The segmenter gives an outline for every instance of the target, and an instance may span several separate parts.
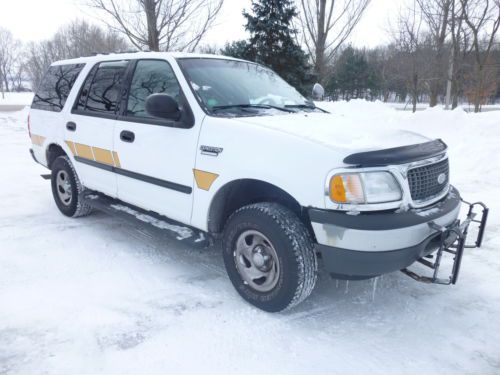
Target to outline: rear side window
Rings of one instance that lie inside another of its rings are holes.
[[[115,114],[118,107],[123,78],[129,61],[113,61],[111,62],[104,62],[93,68],[87,77],[75,105],[75,110],[96,114]]]
[[[67,65],[63,65],[51,66],[45,75],[34,97],[31,108],[51,111],[60,112],[63,108],[75,81],[85,64],[69,64]]]
[[[164,93],[170,95],[180,103],[180,94],[181,90],[175,75],[170,66],[166,61],[156,60],[140,60],[137,63],[130,86],[127,108],[127,116],[147,118],[153,118],[145,111],[145,101],[149,95],[157,93]]]

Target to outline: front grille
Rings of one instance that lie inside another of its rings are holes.
[[[432,164],[414,168],[408,171],[408,180],[412,199],[415,201],[423,201],[431,199],[439,194],[448,186],[449,178],[449,166],[448,159]],[[445,175],[444,181],[442,183],[438,183],[438,179],[441,174]]]

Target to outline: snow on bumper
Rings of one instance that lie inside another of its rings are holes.
[[[322,255],[326,269],[335,274],[358,276],[373,276],[401,269],[437,248],[435,239],[440,233],[429,226],[430,222],[446,227],[452,224],[458,218],[461,202],[459,192],[452,187],[447,197],[439,203],[424,209],[414,209],[403,212],[383,212],[361,213],[357,215],[350,215],[344,212],[313,209],[308,210],[317,242],[317,247]]]

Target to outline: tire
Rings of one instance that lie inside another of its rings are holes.
[[[64,155],[56,158],[52,165],[51,182],[53,196],[58,209],[66,216],[74,218],[89,215],[91,212],[91,207],[81,201],[80,195],[85,189],[81,183],[73,166],[68,157]]]
[[[228,275],[233,285],[240,295],[248,302],[258,308],[268,312],[277,312],[294,307],[308,297],[314,288],[317,276],[317,260],[311,235],[305,226],[293,212],[287,208],[275,203],[259,203],[246,206],[239,209],[231,215],[226,224],[223,235],[223,257]]]

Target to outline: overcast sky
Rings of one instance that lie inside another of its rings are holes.
[[[39,40],[50,38],[60,26],[76,18],[82,18],[92,22],[99,22],[92,14],[91,10],[82,5],[84,0],[0,0],[2,2],[0,16],[0,26],[9,29],[15,37],[24,41]],[[372,0],[363,18],[352,36],[351,41],[354,45],[372,47],[387,42],[388,38],[387,29],[389,19],[396,17],[399,5],[403,0]],[[217,20],[217,24],[207,35],[202,43],[222,45],[226,42],[246,37],[243,25],[244,21],[241,10],[250,8],[251,0],[225,0],[224,6]]]

